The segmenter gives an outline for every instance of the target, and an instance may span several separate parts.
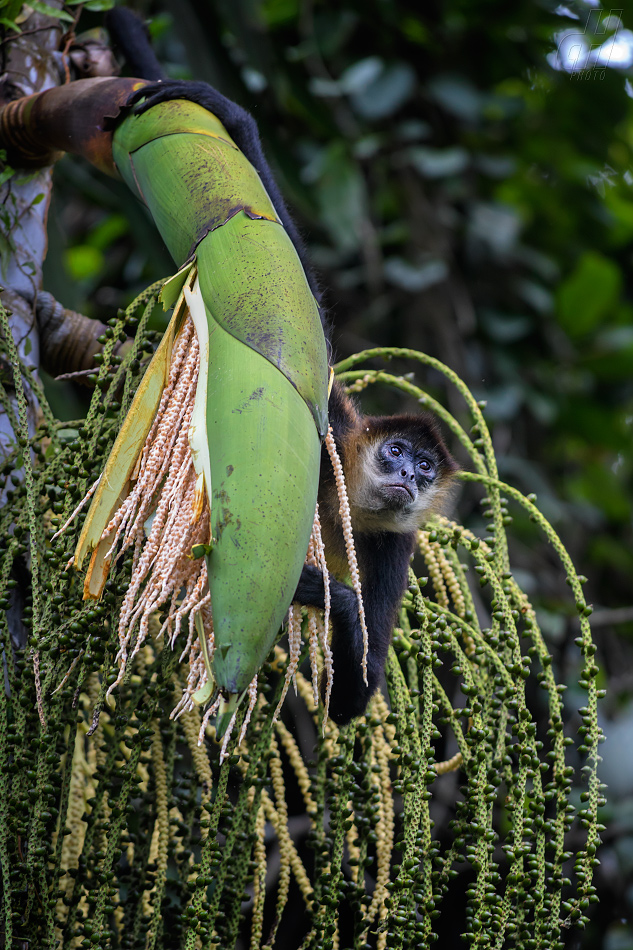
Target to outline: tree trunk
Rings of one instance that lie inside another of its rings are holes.
[[[46,223],[51,191],[51,166],[34,172],[16,173],[0,186],[0,198],[3,237],[0,246],[0,273],[3,290],[0,296],[3,305],[11,311],[10,325],[21,359],[37,373],[39,365],[39,340],[35,316],[36,295],[41,286],[43,262],[47,247]],[[2,99],[6,101],[47,89],[63,82],[62,56],[58,51],[63,32],[63,24],[55,18],[33,13],[21,24],[22,34],[7,33],[4,40],[2,66],[4,77],[0,92]],[[0,461],[13,450],[15,435],[5,407],[0,405]],[[17,408],[11,367],[4,360],[0,368],[0,376],[15,412]],[[28,381],[24,380],[27,399],[30,431],[34,431],[38,410],[37,403]],[[61,8],[61,3],[55,0],[49,5]]]
[[[35,301],[42,279],[42,267],[47,247],[46,223],[51,191],[51,166],[20,175],[19,169],[0,186],[2,237],[0,243],[1,302],[10,312],[10,327],[21,358],[37,375],[40,358],[38,329],[35,318]],[[0,90],[1,97],[5,101],[38,92],[59,84],[62,80],[62,58],[58,50],[63,33],[61,21],[34,12],[21,24],[22,34],[7,33],[2,49],[4,78]],[[12,640],[16,647],[24,649],[27,632],[22,623],[22,590],[26,565],[17,563],[12,570],[19,584],[14,590],[7,616]],[[0,404],[0,464],[14,451],[16,437],[7,405]],[[13,416],[17,416],[17,403],[12,366],[0,355],[0,381],[6,392]],[[28,427],[31,434],[35,431],[39,407],[29,381],[23,378],[27,404]],[[22,478],[22,472],[15,467],[11,476],[14,483]],[[5,503],[4,488],[0,494],[0,505]],[[49,5],[61,8],[61,3],[55,0]]]

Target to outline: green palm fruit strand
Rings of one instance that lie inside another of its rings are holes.
[[[195,257],[200,281],[187,297],[201,344],[200,388],[206,395],[203,418],[196,421],[205,428],[211,484],[206,484],[210,504],[213,547],[207,557],[215,636],[213,675],[218,686],[232,694],[245,691],[274,642],[299,579],[311,531],[317,494],[321,439],[327,426],[328,367],[325,342],[317,307],[297,255],[258,176],[215,117],[193,103],[180,100],[156,106],[143,115],[126,117],[114,134],[113,158],[124,180],[147,205],[168,248],[179,265]],[[202,345],[206,326],[208,346]]]

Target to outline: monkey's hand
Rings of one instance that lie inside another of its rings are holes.
[[[364,650],[363,635],[360,623],[357,596],[351,588],[330,576],[329,580],[332,624],[333,628],[332,647],[334,673],[329,710],[330,717],[339,725],[345,725],[353,719],[364,714],[368,702],[378,686],[382,676],[390,635],[389,630],[386,644],[382,643],[378,630],[372,629],[371,618],[367,617],[369,644],[367,660],[367,686],[363,678],[362,663]],[[324,609],[325,599],[323,574],[313,565],[304,565],[294,600],[302,604]],[[321,697],[325,695],[326,679],[322,676],[320,685]]]

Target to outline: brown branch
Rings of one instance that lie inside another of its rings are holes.
[[[87,317],[79,313],[65,308],[48,293],[39,293],[37,300],[37,316],[39,325],[42,367],[53,376],[86,373],[95,367],[94,356],[104,348],[97,338],[106,332],[108,327],[99,321]]]

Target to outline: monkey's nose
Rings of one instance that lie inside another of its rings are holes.
[[[410,480],[414,480],[415,476],[415,473],[411,473],[405,468],[404,467],[401,471],[401,476],[405,479],[409,476]]]

